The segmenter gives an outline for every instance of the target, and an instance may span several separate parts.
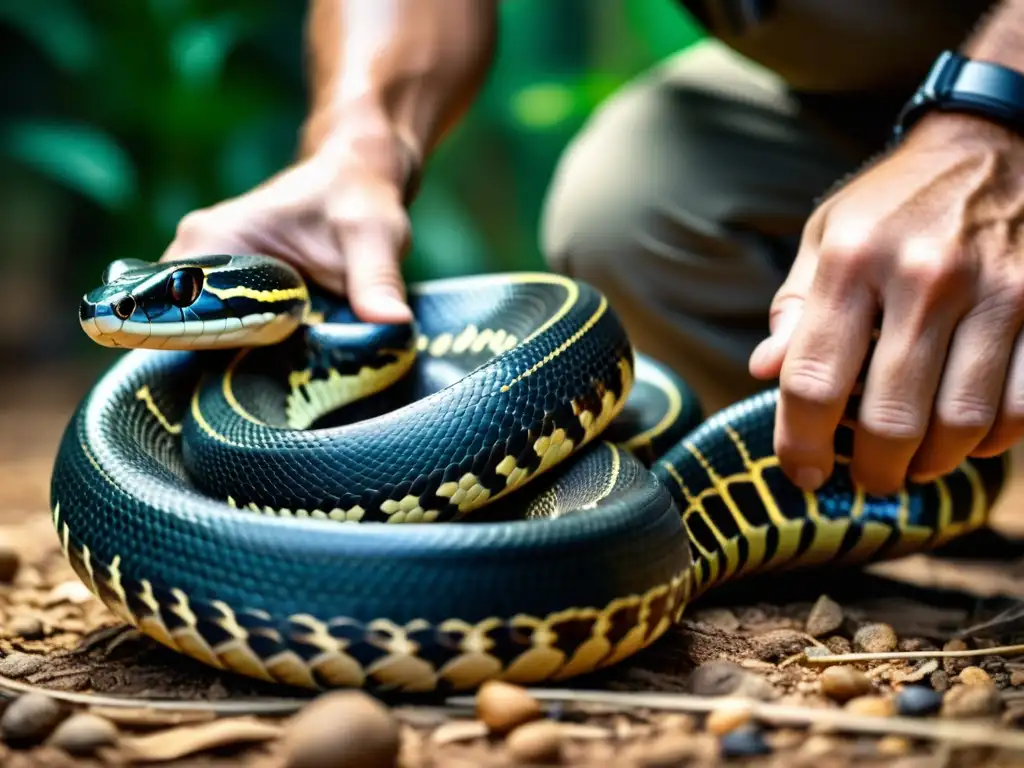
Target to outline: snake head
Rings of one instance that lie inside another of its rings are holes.
[[[309,310],[309,293],[299,273],[281,261],[263,256],[211,256],[156,263],[132,259],[113,261],[104,272],[101,285],[83,296],[78,314],[83,330],[96,342],[107,347],[170,349],[214,349],[278,343],[296,329]]]

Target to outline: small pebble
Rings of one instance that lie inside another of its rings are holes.
[[[872,681],[863,673],[858,670],[848,666],[833,666],[824,670],[820,677],[820,689],[823,694],[836,701],[843,702],[865,695],[873,689]]]
[[[44,635],[44,628],[42,622],[36,617],[20,615],[13,618],[7,623],[4,629],[4,634],[9,637],[16,637],[28,640],[38,639]]]
[[[819,734],[812,733],[800,748],[798,752],[799,757],[804,761],[808,761],[825,757],[841,750],[842,744],[835,738]]]
[[[735,704],[723,706],[709,713],[705,722],[705,727],[708,732],[720,736],[728,733],[750,722],[751,716],[750,707],[743,704]]]
[[[861,652],[872,653],[887,653],[895,650],[898,644],[898,638],[891,626],[881,623],[874,623],[861,626],[854,635],[853,640],[854,648]]]
[[[765,735],[773,750],[786,750],[793,749],[802,745],[807,737],[806,731],[796,728],[781,728]]]
[[[665,716],[659,720],[659,729],[667,733],[671,733],[686,734],[694,732],[696,728],[696,719],[691,715],[683,713],[672,713]]]
[[[921,685],[903,687],[896,695],[896,710],[901,716],[918,717],[932,715],[939,711],[942,705],[943,698],[941,693]]]
[[[886,735],[879,740],[876,746],[878,752],[883,755],[892,756],[898,756],[908,754],[911,750],[911,742],[907,739],[903,737],[892,735]]]
[[[727,696],[747,697],[759,700],[768,700],[775,697],[777,693],[772,685],[760,675],[748,671],[732,661],[717,660],[702,664],[693,671],[688,682],[688,690],[695,695],[708,697]]]
[[[0,721],[0,732],[7,743],[18,746],[36,744],[47,738],[58,724],[68,716],[69,712],[59,701],[41,693],[33,693],[23,694],[8,705]]]
[[[724,608],[710,608],[700,612],[694,616],[695,620],[708,624],[724,632],[734,632],[739,629],[741,625],[739,620],[733,612]]]
[[[849,654],[853,649],[850,640],[841,636],[835,635],[828,638],[824,641],[830,652],[836,655]]]
[[[57,747],[75,756],[86,756],[94,754],[101,748],[115,745],[119,735],[117,727],[107,719],[88,713],[74,714],[57,726],[48,741],[49,745]]]
[[[1024,670],[1012,670],[1010,677],[1010,685],[1016,687],[1020,686],[1024,686]]]
[[[674,734],[665,734],[645,744],[638,745],[638,749],[635,758],[636,762],[644,768],[675,768],[686,763],[688,759],[692,758],[697,748],[697,740],[690,735]]]
[[[881,696],[862,696],[851,700],[845,704],[844,709],[852,714],[875,717],[889,717],[894,714],[895,710],[894,704],[892,700]]]
[[[936,646],[927,640],[922,638],[904,638],[899,640],[898,650],[902,652],[915,652],[936,650]]]
[[[493,732],[501,734],[509,732],[525,723],[541,718],[544,714],[540,703],[523,688],[503,681],[492,680],[484,683],[479,689],[476,696],[476,714]]]
[[[41,670],[45,664],[44,656],[18,652],[14,652],[0,660],[0,675],[15,679],[21,679]]]
[[[803,649],[804,657],[810,658],[834,655],[830,648],[821,646],[809,646]]]
[[[375,699],[360,691],[338,691],[321,695],[291,719],[283,739],[285,765],[289,768],[392,768],[396,763],[400,747],[400,732],[398,723],[387,709]]]
[[[17,549],[13,543],[4,538],[0,537],[0,583],[9,584],[14,580],[18,573],[21,563],[20,556]]]
[[[947,657],[942,660],[944,670],[951,676],[957,676],[961,670],[970,665],[970,658],[958,657]],[[952,639],[944,644],[942,650],[955,652],[967,650],[968,648],[967,644],[961,639]]]
[[[754,726],[744,726],[744,727],[731,731],[722,737],[720,741],[723,755],[729,757],[752,756],[768,754],[772,750],[761,729]]]
[[[929,676],[929,682],[932,688],[940,693],[948,690],[951,684],[948,673],[944,670],[938,670]]]
[[[842,625],[844,618],[842,607],[826,595],[821,595],[811,609],[805,624],[805,631],[813,637],[819,637],[835,631]]]
[[[521,763],[538,765],[560,764],[563,754],[564,738],[562,728],[559,724],[549,720],[539,720],[525,723],[509,733],[505,740],[505,745],[510,755]]]
[[[976,666],[968,666],[961,670],[958,676],[959,681],[967,685],[983,685],[992,684],[992,679],[986,671]]]
[[[940,713],[942,717],[953,718],[961,718],[984,717],[998,714],[1003,703],[997,688],[989,683],[978,685],[958,685],[950,689],[944,696]]]
[[[44,601],[44,606],[51,607],[62,603],[81,604],[92,601],[93,595],[87,586],[79,580],[68,580],[57,585],[50,590]]]

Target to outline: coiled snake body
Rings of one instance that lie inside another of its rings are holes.
[[[776,392],[761,393],[700,423],[700,411],[684,382],[656,362],[635,354],[607,299],[587,285],[549,274],[516,274],[434,281],[409,287],[417,327],[360,325],[340,301],[312,294],[295,270],[262,256],[217,256],[168,264],[116,261],[81,305],[81,326],[100,344],[131,348],[81,402],[61,442],[52,480],[52,513],[62,546],[78,576],[118,616],[169,647],[213,666],[258,678],[313,688],[347,686],[406,691],[472,689],[491,677],[533,683],[568,678],[619,662],[657,640],[700,593],[725,580],[772,569],[889,557],[930,547],[983,525],[1004,480],[1004,459],[970,460],[946,477],[887,498],[867,497],[851,484],[842,460],[824,489],[805,494],[786,481],[771,450]],[[839,453],[848,456],[849,429],[836,433]]]

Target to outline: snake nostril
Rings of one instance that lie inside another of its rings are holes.
[[[120,319],[124,320],[130,317],[134,312],[136,308],[136,301],[130,296],[126,296],[115,303],[113,307],[114,312]]]

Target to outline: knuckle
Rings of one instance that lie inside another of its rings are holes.
[[[898,269],[903,281],[914,289],[931,295],[944,293],[949,289],[962,287],[970,275],[969,262],[956,250],[929,249],[922,246],[905,248],[899,258]]]
[[[359,195],[347,198],[344,205],[329,205],[326,215],[328,222],[343,235],[362,232],[384,232],[395,238],[402,238],[407,236],[410,227],[408,215],[402,207],[370,196]]]
[[[1000,316],[1005,314],[1007,322],[1020,317],[1024,312],[1024,275],[1010,277],[1003,281],[997,291],[995,300],[1000,308]]]
[[[176,228],[175,239],[179,245],[186,248],[198,245],[203,241],[212,230],[209,211],[203,210],[198,210],[189,213],[181,218]]]
[[[864,239],[843,239],[836,242],[832,242],[822,250],[820,261],[822,268],[827,272],[831,279],[840,280],[863,271],[874,263],[874,251],[870,243]]]
[[[936,417],[941,424],[947,427],[959,430],[975,430],[984,429],[990,426],[996,418],[996,405],[980,394],[963,391],[942,400],[938,405],[936,411]]]
[[[810,358],[801,358],[789,363],[780,383],[783,391],[789,398],[808,405],[826,407],[836,406],[842,402],[845,393],[833,366],[823,361]]]
[[[918,440],[924,437],[926,424],[920,410],[906,401],[883,399],[864,405],[858,419],[861,427],[872,434],[885,439],[904,441],[905,440]]]

